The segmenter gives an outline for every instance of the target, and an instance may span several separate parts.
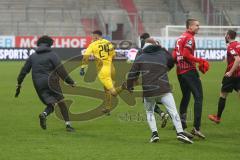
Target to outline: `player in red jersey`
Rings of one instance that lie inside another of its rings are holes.
[[[231,30],[228,30],[225,36],[226,43],[228,44],[227,49],[227,68],[224,76],[222,82],[222,86],[218,103],[218,111],[216,115],[213,114],[208,116],[208,118],[216,123],[220,123],[222,114],[225,107],[225,104],[228,93],[232,92],[234,90],[233,89],[237,91],[240,96],[240,42],[239,42],[235,40],[236,36],[237,35],[235,31]]]
[[[194,127],[192,131],[192,134],[197,136],[201,138],[206,138],[200,131],[202,108],[203,96],[201,80],[200,80],[198,72],[196,68],[196,63],[200,64],[199,65],[199,70],[203,73],[207,72],[209,65],[207,61],[203,59],[194,57],[195,43],[194,35],[198,33],[199,27],[199,22],[195,19],[188,19],[186,22],[186,31],[177,39],[175,47],[173,51],[173,56],[176,62],[177,68],[177,73],[179,82],[183,97],[180,104],[180,116],[183,128],[186,129],[187,127],[186,121],[187,115],[187,109],[190,99],[192,93],[194,97]]]

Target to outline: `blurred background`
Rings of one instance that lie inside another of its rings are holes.
[[[239,34],[240,18],[240,14],[239,10],[240,4],[240,0],[0,0],[0,48],[29,48],[36,47],[37,36],[44,35],[56,36],[55,41],[54,48],[85,48],[91,41],[91,31],[98,29],[102,30],[106,38],[117,44],[117,48],[137,48],[139,43],[139,35],[146,32],[157,39],[167,48],[173,48],[175,40],[184,30],[185,26],[177,27],[173,26],[184,25],[187,18],[195,18],[199,20],[201,25],[206,27],[201,29],[199,35],[204,37],[197,42],[202,49],[225,48],[225,44],[223,36],[226,30],[233,27],[221,27],[224,26],[234,26]],[[0,59],[5,59],[1,55],[0,51]],[[166,26],[173,25],[170,27]]]
[[[85,36],[95,29],[100,29],[113,40],[120,40],[124,39],[133,40],[141,33],[148,32],[152,35],[158,36],[163,34],[162,30],[167,25],[184,25],[185,20],[188,18],[193,17],[197,19],[201,22],[201,25],[216,25],[220,26],[231,25],[240,25],[240,14],[239,10],[240,4],[240,0],[0,0],[0,31],[1,35],[39,35],[46,34],[58,36],[75,35]]]

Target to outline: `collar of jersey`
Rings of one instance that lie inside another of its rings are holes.
[[[186,32],[192,35],[195,35],[195,33],[191,31],[187,30]]]

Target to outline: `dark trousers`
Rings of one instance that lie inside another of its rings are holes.
[[[182,99],[180,105],[180,116],[182,124],[184,129],[187,128],[186,122],[187,108],[190,100],[191,94],[192,93],[194,97],[194,127],[198,130],[200,129],[201,121],[202,110],[203,94],[201,80],[199,79],[199,75],[197,71],[193,70],[192,70],[180,75],[178,75],[178,78],[180,85],[182,93]]]
[[[59,106],[61,114],[62,114],[63,118],[65,121],[65,122],[70,120],[68,113],[68,109],[65,102],[63,100],[57,103],[58,107]],[[46,114],[46,116],[50,115],[53,111],[54,113],[54,104],[48,104],[45,109],[44,111]]]

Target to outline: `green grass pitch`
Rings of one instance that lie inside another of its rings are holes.
[[[44,108],[37,96],[33,87],[30,74],[25,79],[20,97],[16,99],[14,95],[17,75],[24,62],[0,62],[0,69],[1,76],[0,93],[1,101],[0,114],[0,160],[78,160],[109,160],[113,159],[130,160],[158,160],[162,159],[167,160],[203,160],[207,159],[216,160],[227,160],[240,159],[240,104],[240,100],[236,93],[230,94],[227,100],[226,107],[223,114],[222,123],[218,125],[214,124],[207,119],[207,115],[211,113],[215,113],[217,109],[217,104],[221,83],[222,76],[224,72],[226,64],[223,62],[212,62],[210,71],[205,75],[201,75],[204,92],[204,101],[202,121],[202,132],[207,136],[206,140],[195,139],[193,145],[183,144],[176,140],[176,134],[170,121],[165,129],[160,128],[161,123],[158,119],[158,127],[160,138],[160,142],[156,144],[150,144],[149,140],[151,133],[146,121],[144,120],[145,116],[142,100],[139,98],[135,107],[130,107],[121,100],[117,107],[109,117],[105,116],[92,120],[84,122],[72,122],[77,132],[73,133],[67,133],[63,122],[58,120],[54,114],[48,118],[48,129],[45,131],[39,128],[38,115]],[[95,107],[100,102],[80,96],[65,95],[75,101],[71,109],[74,113],[87,111],[89,109]],[[169,77],[174,88],[174,96],[178,107],[181,98],[181,94],[176,77],[175,70],[171,70]],[[84,83],[78,73],[79,67],[70,74],[80,86]],[[193,101],[191,100],[189,108],[189,115],[188,130],[192,130],[192,123]],[[87,86],[93,86],[101,88],[100,84],[97,82]],[[135,115],[140,115],[142,119],[137,119]]]

